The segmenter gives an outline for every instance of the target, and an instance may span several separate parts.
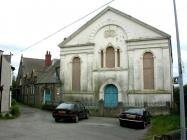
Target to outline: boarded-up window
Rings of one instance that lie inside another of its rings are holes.
[[[101,68],[103,68],[103,62],[104,58],[103,60],[104,55],[103,54],[103,50],[101,50]]]
[[[144,54],[143,59],[143,68],[144,84],[144,89],[154,89],[154,65],[153,54],[149,52],[148,52]]]
[[[117,61],[118,59],[117,67],[120,67],[120,49],[117,49]]]
[[[75,57],[73,60],[72,67],[72,90],[75,91],[80,91],[80,58],[79,57]]]
[[[115,66],[115,52],[113,47],[108,47],[106,50],[106,67],[110,68],[114,68]]]

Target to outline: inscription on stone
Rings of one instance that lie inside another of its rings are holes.
[[[115,30],[105,30],[104,33],[104,37],[106,38],[111,37],[115,37],[116,35],[116,34]]]

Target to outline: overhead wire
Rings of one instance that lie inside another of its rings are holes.
[[[59,29],[53,33],[52,33],[45,37],[39,40],[25,48],[14,54],[15,55],[16,55],[29,49],[35,46],[48,39],[60,32],[65,29],[82,20],[95,12],[104,7],[108,5],[114,1],[116,0],[112,0],[108,2],[103,5],[102,5],[89,13],[85,15],[70,23]]]

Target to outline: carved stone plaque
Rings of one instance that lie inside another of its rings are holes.
[[[104,33],[104,37],[106,38],[111,37],[115,37],[116,35],[116,34],[115,30],[105,30]]]

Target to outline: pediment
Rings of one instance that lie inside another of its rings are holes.
[[[117,27],[119,27],[124,30],[124,34],[126,35],[126,40],[133,40],[153,38],[170,38],[170,35],[161,31],[160,30],[141,21],[118,10],[111,7],[107,7],[81,27],[62,42],[59,45],[59,47],[72,46],[72,45],[76,46],[76,44],[83,44],[94,43],[94,38],[99,30],[100,30],[104,27],[109,25],[113,25]],[[104,35],[109,36],[114,36],[114,31],[110,30],[106,30]]]

